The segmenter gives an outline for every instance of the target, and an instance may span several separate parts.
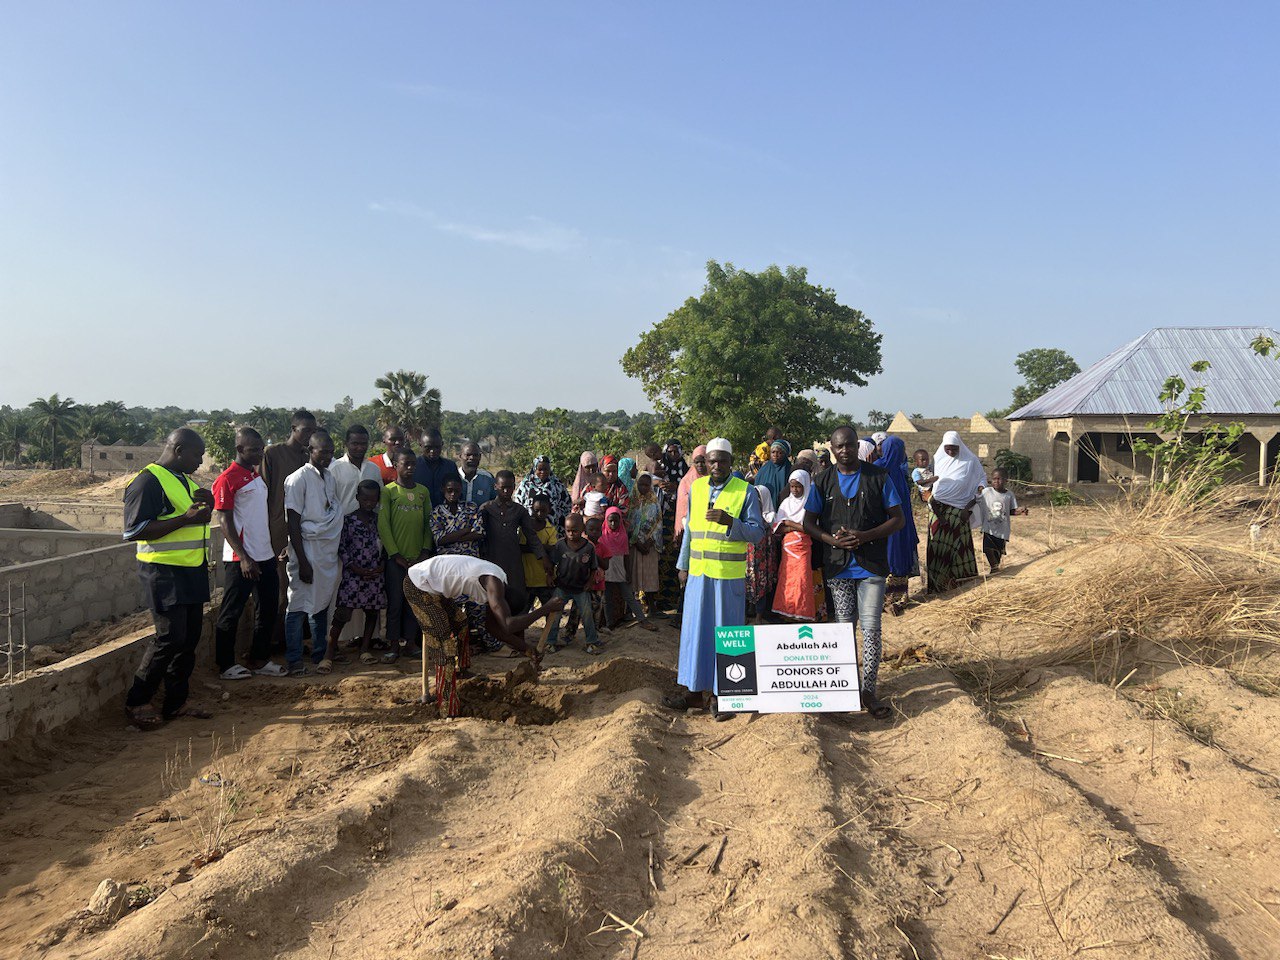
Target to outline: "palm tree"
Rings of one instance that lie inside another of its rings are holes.
[[[112,431],[112,419],[102,405],[85,405],[78,410],[71,423],[72,436],[82,444],[89,444],[89,470],[91,477],[94,473],[94,448],[97,443],[103,442]]]
[[[70,397],[63,399],[56,393],[47,398],[39,398],[30,404],[35,425],[42,431],[47,431],[50,439],[50,465],[57,468],[58,460],[57,435],[60,428],[68,428],[77,408],[74,400]]]
[[[4,463],[6,459],[11,458],[15,467],[18,463],[22,440],[25,434],[25,426],[21,419],[15,416],[0,417],[0,466]]]
[[[375,379],[375,386],[381,391],[381,397],[373,399],[372,405],[375,409],[378,424],[383,430],[396,424],[416,438],[427,429],[439,429],[441,410],[441,394],[437,388],[427,388],[427,376],[413,371],[399,370]]]

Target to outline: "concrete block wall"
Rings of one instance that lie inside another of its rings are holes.
[[[28,510],[22,503],[14,502],[0,503],[0,527],[11,528],[24,528],[28,526]]]
[[[123,504],[118,502],[80,502],[47,500],[43,501],[28,501],[26,505],[29,511],[28,521],[24,525],[34,529],[67,529],[85,532],[112,532],[119,535],[123,528]]]
[[[0,597],[7,597],[8,584],[12,583],[16,602],[21,585],[26,583],[26,629],[28,644],[53,644],[66,639],[83,625],[136,612],[142,607],[141,593],[136,570],[136,547],[129,542],[73,554],[0,568]]]
[[[65,556],[98,548],[115,545],[121,542],[119,535],[111,533],[86,533],[78,531],[14,529],[0,527],[0,567],[39,560]]]

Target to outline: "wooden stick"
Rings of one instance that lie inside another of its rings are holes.
[[[722,835],[718,850],[713,860],[708,869],[709,874],[713,874],[717,873],[727,844],[727,835]]]
[[[987,933],[987,935],[994,935],[1003,923],[1011,914],[1016,907],[1026,888],[1021,888],[1015,895],[1010,904],[993,927]]]
[[[680,866],[688,866],[710,845],[710,841],[703,843],[695,849],[682,860]]]
[[[1031,751],[1036,755],[1044,757],[1073,763],[1081,765],[1086,765],[1090,762],[1066,756],[1059,755],[1038,750]]]
[[[648,875],[649,883],[655,894],[658,892],[655,876],[654,867],[654,854],[652,841],[650,841],[648,847]]]
[[[544,654],[553,625],[559,621],[561,611],[557,611],[554,615],[544,615],[544,626],[538,642],[537,649],[539,656]]]
[[[624,928],[634,933],[638,938],[642,939],[645,937],[645,933],[630,923],[629,923],[610,911],[606,910],[606,915]]]

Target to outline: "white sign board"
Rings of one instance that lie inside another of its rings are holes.
[[[716,628],[718,706],[721,711],[792,712],[852,712],[862,710],[859,669],[853,624],[845,623],[763,625]]]

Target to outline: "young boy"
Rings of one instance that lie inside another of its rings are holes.
[[[330,632],[328,653],[318,672],[328,673],[333,662],[341,662],[338,653],[339,639],[344,627],[351,620],[354,609],[364,611],[364,628],[360,640],[360,660],[366,665],[376,663],[376,658],[370,649],[380,611],[386,608],[385,572],[377,511],[383,491],[380,480],[365,479],[358,484],[356,490],[357,509],[346,516],[337,552],[342,565],[342,575],[337,596],[337,605]]]
[[[983,552],[990,566],[991,575],[997,573],[1011,536],[1011,517],[1017,515],[1028,515],[1028,508],[1019,508],[1014,494],[1006,489],[1006,475],[1004,469],[996,467],[990,474],[991,485],[982,489],[980,498],[983,514]]]
[[[427,558],[433,545],[430,524],[432,510],[431,499],[426,487],[414,481],[417,457],[410,448],[402,448],[396,456],[397,481],[386,484],[382,492],[378,523],[380,538],[388,556],[384,578],[387,601],[386,641],[390,649],[382,658],[385,663],[395,663],[401,655],[400,642],[405,641],[404,655],[413,658],[420,656],[420,628],[411,609],[404,601],[404,582],[409,568]]]
[[[926,449],[917,449],[913,455],[915,466],[911,473],[911,478],[921,501],[927,503],[931,496],[931,489],[923,484],[934,476],[930,466],[930,458]]]
[[[538,562],[550,569],[550,561],[528,511],[513,499],[515,484],[514,474],[509,470],[500,470],[495,477],[497,497],[479,508],[485,534],[482,550],[482,558],[499,566],[506,574],[506,599],[508,607],[514,612],[523,613],[529,607],[525,579],[521,543],[521,534]]]
[[[597,517],[603,519],[604,514],[610,503],[606,492],[609,485],[608,478],[602,473],[597,472],[592,478],[592,485],[583,495],[582,513],[586,518]]]
[[[552,548],[551,558],[555,568],[555,597],[567,602],[572,601],[574,610],[570,617],[570,625],[576,618],[583,619],[588,647],[598,647],[599,643],[595,625],[591,599],[587,586],[599,566],[594,547],[586,537],[583,517],[572,513],[565,518],[565,538]],[[548,638],[548,652],[558,651],[559,618],[557,614]],[[572,629],[563,644],[568,645],[572,639]]]
[[[543,564],[536,559],[531,546],[522,538],[522,562],[524,569],[526,590],[528,595],[530,610],[535,600],[543,606],[553,593],[553,582]],[[547,522],[552,508],[550,497],[544,494],[538,494],[533,497],[531,514],[533,526],[548,557],[555,546],[558,538],[555,526]]]

